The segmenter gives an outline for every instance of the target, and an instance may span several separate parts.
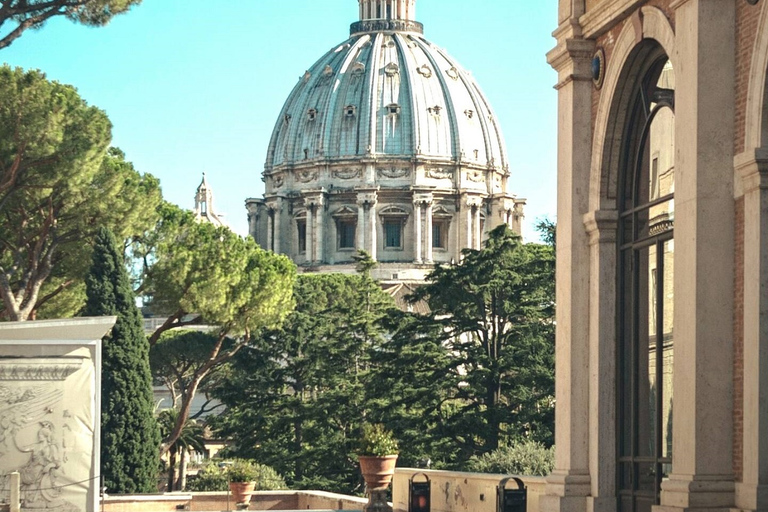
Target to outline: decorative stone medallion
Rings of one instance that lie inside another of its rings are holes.
[[[318,175],[317,171],[313,170],[297,170],[295,176],[296,174],[296,180],[303,183],[308,183],[317,180]]]
[[[433,179],[453,179],[453,172],[451,169],[435,168],[431,168],[426,170],[426,177]]]

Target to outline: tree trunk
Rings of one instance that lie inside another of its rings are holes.
[[[180,452],[179,473],[177,481],[177,490],[182,491],[186,488],[186,477],[188,461],[188,450],[183,448],[182,448]]]
[[[176,449],[169,450],[168,476],[167,492],[171,492],[174,490],[175,478],[176,454]]]

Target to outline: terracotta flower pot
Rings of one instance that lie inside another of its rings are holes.
[[[379,490],[386,489],[391,482],[394,474],[396,462],[398,455],[389,455],[385,456],[358,456],[362,475],[369,490]]]
[[[230,482],[229,485],[233,498],[236,503],[249,503],[255,488],[255,482]]]

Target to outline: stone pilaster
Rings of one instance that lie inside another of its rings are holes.
[[[587,510],[592,511],[614,510],[616,499],[616,438],[616,384],[617,380],[616,357],[616,274],[618,212],[614,210],[597,210],[584,215],[584,223],[589,239],[590,254],[589,305],[589,409],[590,413],[589,436],[589,466],[591,490],[587,500]]]
[[[733,343],[733,258],[734,222],[733,189],[733,122],[723,122],[734,118],[735,58],[735,3],[716,0],[685,0],[672,3],[676,13],[676,42],[678,67],[675,71],[675,260],[684,264],[675,265],[674,284],[675,303],[674,320],[675,351],[673,384],[675,397],[674,408],[672,474],[662,485],[660,512],[702,509],[725,510],[733,505],[732,439]]]
[[[377,241],[376,218],[376,207],[378,200],[378,194],[376,190],[367,190],[358,192],[357,200],[358,208],[358,233],[361,239],[358,243],[358,247],[368,252],[374,261],[377,257]]]
[[[307,245],[306,258],[308,263],[313,264],[319,264],[325,262],[324,243],[324,235],[325,215],[324,210],[326,189],[307,191],[304,200],[307,212]]]
[[[768,417],[768,149],[759,149],[737,156],[735,166],[742,180],[744,197],[743,314],[744,337],[743,402],[743,428],[742,481],[736,485],[736,507],[742,510],[755,511],[768,509]]]
[[[423,259],[422,254],[422,224],[421,219],[422,203],[414,196],[414,235],[415,242],[414,249],[414,259],[416,263],[422,263]]]
[[[583,39],[577,19],[584,9],[583,1],[560,0],[560,26],[554,34],[559,44],[548,55],[548,61],[558,73],[558,182],[556,300],[558,306],[556,316],[556,408],[557,426],[555,434],[556,454],[555,468],[547,479],[546,494],[539,500],[542,512],[570,511],[585,512],[591,488],[589,469],[589,401],[590,375],[595,372],[589,365],[589,301],[584,298],[589,296],[589,245],[582,217],[587,213],[592,139],[591,113],[592,104],[591,61],[595,42]]]

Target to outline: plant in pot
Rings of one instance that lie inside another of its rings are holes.
[[[235,460],[227,469],[227,477],[229,481],[229,486],[236,504],[246,504],[250,502],[251,496],[254,490],[258,473],[257,469],[252,462],[245,460]]]
[[[387,430],[380,424],[363,424],[362,436],[358,453],[358,458],[360,465],[361,471],[367,487],[370,491],[386,490],[389,485],[394,474],[395,466],[398,455],[398,444],[391,432]]]

